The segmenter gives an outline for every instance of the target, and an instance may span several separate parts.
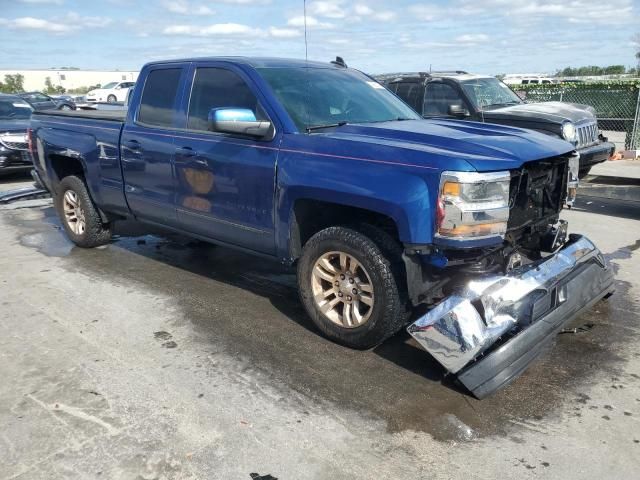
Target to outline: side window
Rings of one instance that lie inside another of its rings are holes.
[[[450,85],[443,83],[428,83],[426,89],[424,103],[423,115],[428,116],[449,116],[449,107],[452,105],[459,105],[464,106],[464,102],[459,93]]]
[[[209,131],[208,115],[211,109],[220,108],[231,108],[248,109],[253,112],[257,120],[267,120],[268,118],[260,106],[258,100],[244,80],[232,71],[220,68],[207,68],[197,68],[195,76],[189,104],[187,128],[191,130],[202,131]]]
[[[537,80],[530,80],[530,84],[537,84],[540,82]]]
[[[415,110],[420,113],[422,113],[422,84],[414,82],[402,82],[397,84],[397,89],[395,93]]]
[[[170,68],[163,69],[152,70],[149,74],[145,83],[138,115],[138,121],[148,125],[164,127],[173,127],[174,107],[182,68]]]

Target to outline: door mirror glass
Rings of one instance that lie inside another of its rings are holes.
[[[253,111],[249,109],[237,108],[214,108],[209,111],[208,119],[209,131],[257,137],[264,137],[271,131],[271,122],[257,120]]]
[[[470,113],[466,108],[459,104],[452,104],[454,105],[450,105],[448,111],[449,115],[459,117],[466,117],[470,116]]]

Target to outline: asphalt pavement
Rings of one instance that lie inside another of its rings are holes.
[[[573,210],[564,213],[572,231],[586,234],[600,247],[616,270],[617,293],[571,324],[577,333],[560,334],[554,347],[510,387],[480,402],[458,389],[430,357],[403,332],[371,351],[353,351],[329,342],[318,334],[298,303],[293,272],[277,264],[176,236],[151,234],[131,225],[121,225],[112,244],[92,251],[75,248],[66,240],[49,200],[24,201],[0,207],[0,327],[0,465],[0,479],[410,479],[637,478],[640,471],[640,294],[640,207],[634,203],[591,198],[579,200]],[[0,191],[28,184],[28,178],[0,179]]]

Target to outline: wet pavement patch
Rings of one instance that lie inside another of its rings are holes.
[[[295,390],[330,408],[333,404],[385,422],[389,431],[419,430],[429,433],[436,439],[462,441],[489,435],[507,434],[519,427],[545,432],[545,418],[575,407],[594,409],[591,398],[582,391],[593,379],[604,376],[622,378],[622,345],[637,341],[638,307],[629,298],[629,284],[616,281],[617,292],[566,327],[591,326],[579,335],[559,335],[553,348],[509,387],[482,401],[477,401],[459,388],[437,363],[403,331],[371,351],[350,350],[324,339],[309,320],[298,300],[294,271],[277,263],[177,236],[157,236],[140,232],[138,237],[117,236],[112,244],[101,250],[72,249],[62,264],[63,268],[134,288],[138,286],[174,298],[181,312],[179,327],[188,327],[194,333],[194,342],[228,352],[247,365],[243,370],[249,375],[253,370],[270,379],[273,385]],[[55,215],[50,207],[42,211],[45,221],[20,219],[20,212],[11,212],[12,222],[23,236],[41,233],[48,239],[64,234],[56,226]],[[152,332],[162,348],[176,348],[177,344],[169,331]],[[630,246],[609,256],[614,262],[628,257]],[[625,379],[614,383],[624,387]],[[22,243],[37,249],[37,244]]]

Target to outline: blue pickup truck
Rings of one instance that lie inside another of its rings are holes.
[[[37,175],[52,195],[66,233],[80,248],[108,244],[115,221],[131,219],[296,265],[301,302],[323,335],[346,346],[363,349],[377,345],[406,326],[414,339],[478,398],[487,396],[520,374],[565,323],[613,292],[613,277],[599,250],[584,236],[569,233],[558,214],[575,192],[578,158],[569,142],[517,128],[451,120],[424,120],[396,96],[369,77],[338,62],[322,63],[289,60],[221,57],[153,62],[143,67],[126,112],[35,112],[28,137]]]

